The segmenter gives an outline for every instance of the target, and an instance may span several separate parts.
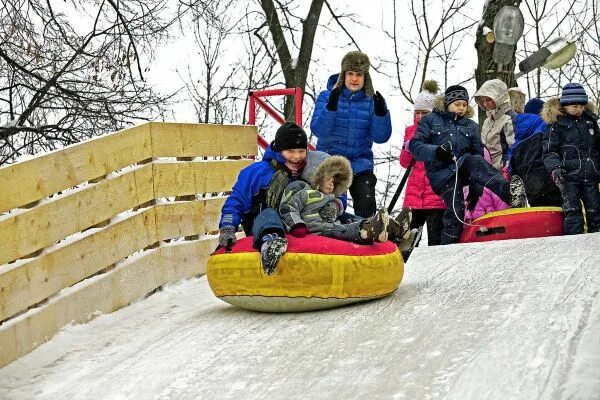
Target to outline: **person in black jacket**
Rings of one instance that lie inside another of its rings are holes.
[[[489,188],[505,202],[513,207],[524,207],[524,191],[521,178],[515,177],[509,184],[498,171],[483,158],[483,149],[478,125],[472,120],[473,110],[469,103],[469,94],[463,86],[454,85],[447,88],[443,96],[436,98],[434,111],[424,116],[419,123],[416,133],[410,142],[409,149],[412,155],[416,160],[425,162],[426,173],[434,192],[442,197],[447,208],[443,216],[443,227],[440,244],[449,244],[459,242],[463,227],[465,210],[462,186],[469,185],[468,206],[474,208],[485,187]]]
[[[557,186],[561,189],[563,197],[563,210],[565,215],[564,226],[564,234],[576,234],[583,233],[584,223],[581,202],[582,200],[587,218],[588,232],[600,232],[600,193],[598,187],[600,180],[600,129],[598,125],[598,116],[592,112],[592,106],[584,89],[579,83],[568,83],[563,89],[560,99],[552,99],[545,104],[542,112],[542,116],[549,126],[544,135],[543,149],[545,165]]]
[[[524,113],[517,115],[514,123],[515,141],[507,153],[509,158],[507,169],[509,176],[518,175],[523,179],[529,206],[549,206],[562,207],[562,196],[559,189],[552,180],[544,165],[542,147],[543,135],[547,126],[539,114],[542,110],[544,102],[537,98],[533,98],[525,104]]]

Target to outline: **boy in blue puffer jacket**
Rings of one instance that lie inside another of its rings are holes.
[[[486,186],[503,201],[513,207],[524,207],[526,202],[522,180],[516,175],[509,184],[503,177],[501,173],[485,161],[478,125],[469,118],[473,116],[473,109],[468,105],[469,98],[467,90],[461,86],[455,85],[447,88],[444,94],[436,99],[434,111],[426,115],[421,119],[416,133],[410,142],[409,149],[412,155],[416,160],[425,162],[427,176],[434,192],[442,197],[447,208],[443,216],[443,226],[441,244],[457,243],[462,233],[465,209],[462,187],[469,184],[469,195],[467,199],[469,207],[474,207]]]
[[[542,113],[542,117],[549,126],[544,135],[543,147],[544,161],[547,170],[556,184],[561,190],[563,195],[564,233],[568,235],[584,233],[584,223],[581,202],[583,202],[587,219],[588,232],[600,232],[600,195],[598,187],[600,180],[600,129],[598,125],[598,117],[593,111],[587,95],[583,87],[577,83],[570,83],[564,86],[561,97],[549,100],[544,106]]]
[[[386,143],[392,134],[390,115],[384,99],[379,92],[374,92],[369,72],[370,62],[367,55],[358,51],[353,51],[346,54],[342,60],[340,74],[331,75],[328,82],[328,88],[319,94],[311,122],[311,130],[318,139],[317,149],[332,155],[340,155],[345,157],[351,162],[353,173],[353,182],[349,190],[354,202],[354,210],[356,215],[367,218],[375,214],[376,210],[375,187],[377,180],[373,172],[374,165],[372,147],[373,143]]]
[[[236,232],[241,222],[247,236],[254,235],[253,246],[261,251],[261,261],[263,269],[269,275],[273,273],[277,263],[287,249],[287,243],[284,226],[277,211],[285,188],[289,182],[299,179],[305,164],[307,149],[307,135],[301,127],[291,122],[286,122],[277,131],[275,139],[267,149],[261,161],[252,164],[240,171],[238,179],[223,206],[219,226],[220,230],[219,245],[223,247],[229,247],[236,243]]]

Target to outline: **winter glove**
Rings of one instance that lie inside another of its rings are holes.
[[[333,112],[337,111],[338,106],[338,102],[341,90],[340,87],[335,87],[337,88],[332,89],[330,93],[328,102],[326,107],[327,109],[328,110]]]
[[[386,104],[384,99],[382,95],[377,91],[373,96],[374,102],[374,109],[375,115],[381,117],[385,116],[387,112],[386,108]]]
[[[323,221],[331,223],[335,221],[341,214],[343,209],[343,205],[340,199],[336,199],[331,202],[326,204],[325,206],[320,209],[319,214]]]
[[[452,152],[448,150],[441,146],[437,146],[435,154],[436,159],[440,161],[448,164],[453,162],[454,158],[454,156]]]
[[[219,245],[223,247],[228,247],[234,245],[237,241],[235,234],[237,230],[234,226],[227,225],[220,228],[219,233],[220,231],[219,240]]]
[[[289,233],[293,236],[298,238],[302,238],[309,234],[311,234],[310,233],[307,228],[304,224],[298,224],[293,227],[292,228]]]
[[[469,191],[466,199],[467,205],[467,209],[471,212],[473,212],[479,200],[480,196],[480,194],[476,188],[471,185],[469,187]]]
[[[556,185],[561,191],[563,190],[565,181],[564,176],[565,170],[559,167],[558,167],[553,170],[552,169],[551,175],[552,179]]]

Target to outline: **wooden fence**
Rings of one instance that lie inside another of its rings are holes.
[[[0,368],[27,353],[50,338],[67,324],[85,322],[102,313],[111,313],[154,291],[163,284],[204,273],[208,255],[216,246],[216,232],[221,207],[241,168],[250,164],[257,151],[256,127],[166,123],[153,122],[94,139],[22,162],[0,168]]]

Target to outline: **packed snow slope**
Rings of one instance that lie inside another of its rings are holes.
[[[88,324],[67,327],[49,342],[0,370],[0,399],[414,399],[600,399],[600,233],[576,236],[419,248],[412,254],[400,289],[388,298],[326,311],[294,314],[265,314],[239,310],[214,298],[204,277],[181,282],[113,314],[100,317]]]

